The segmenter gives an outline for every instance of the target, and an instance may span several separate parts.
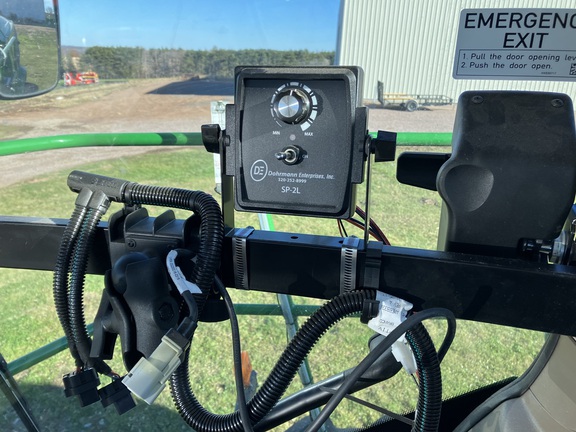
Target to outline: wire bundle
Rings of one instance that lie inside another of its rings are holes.
[[[53,285],[56,310],[69,344],[70,351],[79,370],[94,368],[97,372],[117,377],[102,360],[89,358],[91,341],[86,330],[83,308],[83,289],[89,254],[98,224],[110,205],[110,198],[131,205],[145,204],[174,207],[193,211],[200,219],[200,243],[191,281],[199,287],[202,293],[193,296],[188,291],[184,297],[191,316],[182,322],[184,333],[192,337],[198,317],[216,279],[216,286],[226,301],[232,325],[239,411],[226,415],[212,414],[202,407],[191,390],[188,370],[189,348],[185,350],[183,362],[170,377],[172,397],[181,416],[191,427],[200,432],[233,431],[248,431],[268,414],[279,400],[296,374],[300,365],[316,343],[330,327],[345,317],[362,311],[367,300],[375,300],[374,290],[359,290],[337,296],[311,316],[288,345],[264,384],[252,399],[246,404],[241,381],[240,349],[238,327],[231,302],[223,285],[215,275],[219,267],[224,227],[220,209],[213,197],[202,192],[142,185],[111,179],[113,187],[111,194],[87,188],[80,188],[75,209],[64,232],[55,270]],[[401,335],[405,334],[415,356],[419,379],[419,398],[413,431],[436,430],[439,423],[442,391],[439,365],[454,337],[455,319],[450,311],[436,308],[420,312],[409,317],[389,334],[353,371],[334,394],[321,413],[307,430],[311,432],[318,430],[360,377]],[[438,354],[421,321],[434,317],[445,317],[448,321],[448,332]],[[361,228],[367,226],[373,236],[388,245],[388,239],[372,219],[368,220],[365,212],[358,208],[356,212],[361,220],[349,218],[349,222]],[[83,173],[77,173],[75,178],[82,178]]]
[[[365,211],[358,206],[356,208],[356,213],[360,219],[358,219],[351,217],[344,220],[357,228],[364,230],[368,226],[369,233],[372,237],[386,245],[390,245],[390,242],[387,237],[375,221],[371,218],[367,222],[367,215]],[[349,237],[344,226],[342,219],[338,219],[338,226],[341,237]]]
[[[191,310],[190,304],[197,304],[200,314],[206,298],[211,290],[215,272],[219,268],[223,233],[223,225],[220,207],[213,197],[201,191],[191,191],[166,187],[150,186],[75,171],[69,176],[68,183],[71,189],[79,194],[75,204],[75,209],[65,229],[61,242],[54,273],[53,292],[56,312],[66,336],[71,354],[76,363],[77,371],[93,368],[99,373],[118,378],[102,360],[90,358],[91,340],[86,329],[83,302],[84,281],[88,263],[89,253],[93,243],[97,226],[109,207],[112,200],[133,206],[144,204],[179,208],[189,210],[198,215],[200,220],[199,249],[191,279],[203,292],[192,299],[183,298]],[[189,329],[185,332],[192,334],[193,330]]]
[[[84,189],[77,198],[74,211],[65,229],[61,243],[54,272],[53,285],[53,292],[56,311],[68,342],[69,348],[79,370],[89,367],[94,367],[97,372],[117,377],[104,362],[90,358],[91,341],[86,329],[83,305],[83,296],[85,276],[88,264],[89,253],[94,239],[97,225],[111,204],[106,195],[99,191]]]

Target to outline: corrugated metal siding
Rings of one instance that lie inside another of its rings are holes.
[[[576,100],[576,83],[565,82],[482,80],[456,80],[451,77],[455,52],[459,16],[462,9],[475,8],[575,8],[575,0],[438,0],[342,0],[336,59],[336,64],[361,66],[365,70],[364,94],[367,99],[377,99],[377,81],[383,81],[385,93],[430,94],[442,94],[456,99],[464,90],[506,89],[552,91],[566,93]]]

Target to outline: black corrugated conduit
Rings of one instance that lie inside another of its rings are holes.
[[[416,412],[416,416],[412,430],[420,432],[434,432],[438,430],[440,419],[442,403],[442,381],[439,360],[433,343],[423,324],[417,324],[410,331],[406,332],[406,338],[412,349],[415,357],[418,371],[419,395]]]
[[[278,401],[294,377],[301,363],[324,333],[337,322],[349,315],[362,311],[365,300],[374,300],[376,291],[367,290],[343,294],[331,300],[308,319],[287,347],[267,379],[247,406],[252,424],[257,424],[272,408]],[[219,415],[208,412],[197,400],[190,388],[190,382],[187,364],[189,352],[186,352],[186,357],[183,363],[171,377],[171,393],[179,412],[188,425],[199,432],[230,432],[243,430],[239,412],[223,415]],[[422,330],[414,332],[410,329],[411,341],[418,341],[414,350],[421,358],[417,361],[419,366],[426,368],[425,374],[426,378],[421,382],[420,397],[427,399],[418,405],[423,424],[427,424],[427,410],[435,407],[439,400],[441,406],[441,384],[435,388],[430,387],[437,384],[440,377],[439,365],[435,349],[429,338],[421,340],[426,332],[422,325]]]
[[[68,292],[69,288],[68,281],[68,274],[70,262],[74,245],[83,221],[88,209],[85,205],[79,204],[77,199],[76,207],[69,220],[62,237],[55,267],[53,281],[53,295],[56,312],[66,337],[69,347],[72,356],[76,362],[77,367],[82,366],[82,361],[73,340],[73,335],[69,320],[69,315]]]
[[[111,369],[102,361],[94,363],[90,358],[90,350],[91,342],[86,329],[83,306],[83,300],[84,280],[88,263],[88,254],[94,238],[96,227],[109,206],[109,200],[102,192],[85,189],[78,196],[75,209],[65,229],[58,254],[54,272],[53,291],[56,311],[66,336],[69,347],[77,367],[92,366],[100,373],[109,374]]]
[[[202,192],[163,187],[141,185],[80,172],[73,172],[69,178],[69,187],[82,194],[84,185],[102,185],[103,194],[109,199],[131,205],[138,204],[181,208],[192,211],[200,217],[200,245],[192,280],[205,295],[196,297],[200,312],[206,296],[210,291],[219,264],[224,230],[220,208],[212,196]],[[309,318],[287,347],[262,387],[248,404],[249,416],[252,424],[257,424],[276,404],[296,374],[299,366],[315,344],[330,327],[347,316],[362,311],[365,300],[374,300],[376,291],[368,290],[343,294],[333,299]],[[83,278],[86,268],[91,239],[103,212],[95,210],[98,206],[86,211],[79,205],[76,209],[66,230],[59,254],[54,281],[56,307],[65,331],[81,348],[80,357],[84,357],[85,326],[82,308],[82,294]],[[412,326],[406,331],[408,340],[414,351],[421,376],[417,418],[413,431],[428,431],[438,416],[441,403],[441,379],[438,359],[432,343],[424,328],[416,329]],[[199,432],[242,431],[243,427],[239,412],[226,415],[212,414],[202,407],[191,390],[188,370],[189,350],[187,350],[183,362],[171,378],[171,393],[180,414],[189,425]],[[71,270],[72,287],[68,296],[68,274]],[[74,356],[74,346],[71,350]]]
[[[200,245],[196,263],[191,279],[201,290],[206,295],[210,292],[216,271],[219,267],[224,229],[221,212],[219,205],[213,197],[201,191],[193,191],[175,188],[141,185],[129,182],[126,186],[124,193],[124,202],[130,204],[138,204],[171,207],[192,211],[200,217]],[[200,312],[204,303],[196,298]]]
[[[68,185],[72,191],[81,193],[84,188],[96,189],[103,192],[110,200],[130,205],[148,205],[177,208],[191,211],[198,215],[200,220],[200,246],[194,271],[191,280],[201,289],[203,293],[208,294],[212,286],[214,275],[220,264],[220,258],[224,228],[219,204],[212,196],[201,191],[193,191],[169,187],[142,185],[124,180],[97,175],[79,171],[73,171],[68,178]],[[197,298],[198,307],[201,312],[202,302]]]
[[[419,394],[418,409],[424,409],[424,411],[418,411],[416,416],[421,418],[415,421],[412,428],[412,432],[438,431],[439,423],[442,391],[441,390],[441,376],[438,357],[429,336],[425,336],[427,330],[422,326],[420,330],[414,330],[425,320],[438,317],[446,318],[448,325],[445,338],[439,351],[445,354],[454,339],[456,324],[455,315],[450,311],[443,308],[431,308],[412,314],[387,335],[353,370],[332,396],[321,412],[307,428],[305,432],[317,432],[337,406],[346,396],[355,384],[374,362],[390,348],[404,333],[415,355],[419,374],[424,373],[427,377],[419,382]],[[417,344],[413,344],[415,340],[419,340]],[[429,409],[433,411],[430,413],[425,411]],[[420,368],[426,369],[421,372]]]
[[[84,314],[83,299],[86,272],[88,263],[88,255],[94,240],[96,228],[104,213],[102,210],[93,209],[89,209],[84,220],[79,234],[73,248],[72,258],[70,262],[70,277],[69,282],[70,286],[68,302],[69,307],[69,319],[74,343],[84,364],[95,367],[98,372],[105,373],[109,372],[108,368],[104,366],[103,361],[93,366],[90,356],[91,341],[86,328],[86,323]]]
[[[200,245],[192,279],[205,295],[195,297],[200,311],[205,297],[210,291],[215,273],[219,266],[223,233],[223,225],[220,207],[213,197],[201,191],[192,191],[167,187],[149,186],[77,171],[73,171],[68,178],[68,187],[79,194],[75,209],[65,230],[55,268],[53,285],[56,310],[69,343],[71,352],[79,368],[89,364],[90,339],[86,331],[82,296],[89,251],[92,243],[97,225],[109,206],[109,200],[115,201],[131,205],[140,204],[178,208],[192,211],[200,217]],[[99,362],[99,372],[110,372]]]
[[[248,403],[248,407],[251,423],[256,424],[270,411],[280,398],[294,377],[301,363],[315,344],[331,326],[345,317],[362,310],[365,300],[375,298],[375,291],[358,291],[338,296],[329,302],[309,318],[292,340],[285,350],[261,388]],[[191,389],[188,368],[188,358],[189,354],[187,350],[184,362],[171,377],[171,391],[173,399],[180,414],[189,425],[198,432],[243,431],[239,412],[223,415],[214,414],[206,410],[197,400]]]

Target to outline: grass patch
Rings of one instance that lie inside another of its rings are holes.
[[[152,408],[142,404],[121,418],[110,408],[106,411],[98,404],[80,410],[75,400],[65,399],[62,393],[61,376],[74,368],[70,357],[64,352],[21,373],[16,377],[36,416],[46,431],[110,430],[189,430],[177,414],[166,390]],[[448,397],[509,376],[521,374],[528,366],[543,343],[543,334],[498,326],[460,321],[456,340],[443,365],[444,395]],[[9,362],[62,335],[52,304],[51,273],[0,269],[2,297],[0,311],[0,351]],[[379,164],[374,167],[373,216],[396,246],[435,248],[440,201],[436,193],[396,184],[394,164]],[[95,163],[77,168],[146,184],[167,185],[209,192],[213,191],[212,156],[197,148],[187,148]],[[234,408],[234,386],[228,323],[202,323],[194,340],[191,364],[193,388],[200,401],[209,409],[219,413],[228,413]],[[67,169],[0,191],[0,214],[57,217],[70,217],[76,196],[66,188]],[[354,319],[348,319],[331,329],[308,357],[316,381],[353,366],[366,355],[370,331]],[[262,384],[286,344],[284,319],[274,316],[240,316],[243,349],[248,349]],[[364,391],[361,396],[395,411],[413,410],[418,393],[411,379],[402,372],[388,382]],[[338,236],[337,223],[329,220],[274,216],[276,230]],[[345,401],[334,415],[332,420],[339,426],[367,424],[378,418],[378,414]],[[101,277],[91,276],[86,283],[87,319],[94,316],[102,286]],[[0,430],[24,430],[4,398],[0,396]],[[272,294],[231,290],[234,301],[245,303],[276,303],[276,296]],[[435,342],[439,343],[444,333],[444,322],[427,323]],[[237,214],[236,226],[258,225],[256,214]],[[111,365],[118,371],[124,370],[118,353]],[[301,385],[296,381],[288,392],[296,391]],[[310,299],[297,298],[297,303],[313,303]],[[363,191],[359,190],[358,201],[362,204]],[[361,235],[350,227],[349,234]],[[183,212],[177,212],[182,218],[188,215]]]

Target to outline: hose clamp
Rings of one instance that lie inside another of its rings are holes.
[[[247,239],[254,231],[254,227],[247,227],[241,229],[235,230],[234,234],[232,238],[233,256],[234,275],[236,287],[248,290],[249,286],[247,250]]]
[[[344,239],[341,250],[340,277],[340,294],[353,291],[356,289],[357,262],[358,248],[360,243],[360,239],[355,237],[348,237]]]

